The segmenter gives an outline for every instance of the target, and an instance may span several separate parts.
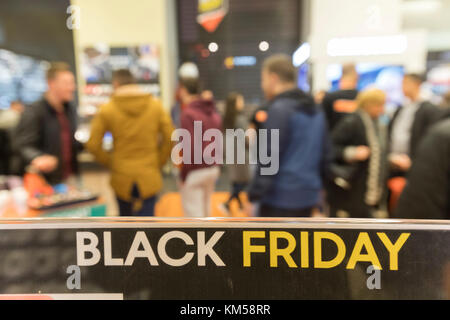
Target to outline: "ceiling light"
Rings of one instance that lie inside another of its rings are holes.
[[[417,1],[406,1],[408,2],[403,1],[402,4],[402,10],[409,13],[416,13],[433,12],[439,10],[442,6],[442,2],[438,0],[419,0]]]
[[[293,57],[293,65],[296,67],[298,67],[309,59],[310,55],[310,47],[309,43],[305,42],[294,52]]]
[[[380,55],[385,55],[400,54],[406,51],[407,47],[407,37],[404,35],[396,35],[392,36],[382,36],[360,37],[334,38],[329,41],[327,45],[327,52],[329,56],[357,56]]]
[[[217,43],[213,42],[211,42],[208,46],[209,51],[213,53],[218,51],[219,46],[218,45]]]
[[[263,51],[264,52],[268,50],[270,46],[268,42],[266,41],[261,41],[259,44],[259,50]]]

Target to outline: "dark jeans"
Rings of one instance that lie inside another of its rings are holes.
[[[243,206],[241,201],[239,197],[239,194],[246,188],[247,184],[245,183],[233,183],[232,186],[232,191],[230,196],[226,203],[226,205],[229,205],[232,200],[235,199],[238,201],[240,209],[241,207],[241,210]]]
[[[133,210],[133,204],[135,200],[140,200],[140,196],[139,191],[136,184],[133,187],[131,196],[134,201],[127,201],[122,200],[117,197],[118,204],[119,208],[120,216],[154,216],[154,208],[156,203],[157,197],[155,196],[142,200],[142,207],[139,211],[135,212]]]
[[[264,204],[261,204],[259,211],[260,218],[261,217],[310,217],[312,212],[312,208],[293,209],[289,209],[277,208]]]

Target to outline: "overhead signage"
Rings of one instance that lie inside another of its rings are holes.
[[[218,27],[221,22],[228,12],[228,4],[229,6],[228,0],[198,0],[198,12],[197,21],[204,29],[210,33],[214,32]]]

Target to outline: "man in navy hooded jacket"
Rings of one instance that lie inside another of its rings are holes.
[[[322,182],[326,173],[331,157],[331,146],[328,136],[328,131],[324,113],[315,103],[313,98],[296,87],[296,71],[289,56],[281,55],[275,55],[270,57],[264,62],[262,70],[262,89],[268,102],[268,116],[266,121],[263,125],[263,129],[267,129],[267,154],[272,159],[278,155],[279,163],[279,170],[274,174],[264,174],[264,168],[270,166],[271,163],[264,165],[260,160],[253,180],[250,185],[248,192],[249,199],[252,204],[259,203],[259,215],[263,217],[302,217],[310,216],[314,207],[318,206],[321,201]],[[277,138],[272,129],[278,129],[279,142],[272,145],[271,140]]]

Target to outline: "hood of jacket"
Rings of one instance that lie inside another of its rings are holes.
[[[149,102],[151,98],[151,94],[142,91],[142,89],[137,85],[126,85],[122,86],[115,90],[114,94],[112,97],[112,102],[122,111],[128,115],[132,117],[136,117],[140,115],[146,111],[149,106]]]
[[[194,100],[190,105],[191,110],[197,112],[202,113],[209,116],[213,114],[216,110],[215,104],[213,100],[197,99],[199,100]]]
[[[286,91],[276,96],[272,101],[272,103],[278,100],[286,99],[295,101],[296,108],[306,113],[311,114],[315,114],[318,110],[315,102],[312,96],[297,88],[290,90]]]

